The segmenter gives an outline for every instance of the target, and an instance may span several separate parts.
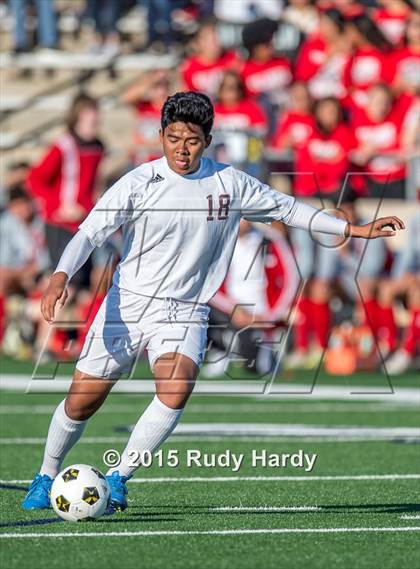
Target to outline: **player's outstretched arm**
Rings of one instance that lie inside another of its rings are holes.
[[[41,300],[41,311],[44,318],[47,322],[52,323],[55,317],[55,310],[58,301],[61,308],[64,305],[68,296],[67,287],[67,283],[86,261],[95,247],[83,231],[79,230],[70,241],[66,247],[61,257],[54,274],[51,276],[49,284]]]
[[[395,235],[397,230],[401,230],[405,229],[405,225],[402,220],[395,216],[390,216],[381,218],[380,218],[370,223],[362,225],[347,224],[347,236],[369,239],[374,239],[380,237],[391,237]]]

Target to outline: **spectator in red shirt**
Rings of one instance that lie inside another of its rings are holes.
[[[357,148],[352,154],[353,161],[364,169],[367,174],[368,194],[372,197],[386,197],[400,199],[405,197],[405,184],[406,168],[402,150],[401,137],[403,114],[400,105],[394,101],[389,87],[384,84],[377,84],[368,90],[368,103],[364,109],[360,109],[352,117],[352,127],[357,143]]]
[[[161,145],[159,138],[161,108],[166,100],[170,93],[170,78],[167,70],[157,70],[151,72],[129,87],[122,96],[122,102],[126,104],[130,105],[134,108],[136,124],[133,139],[134,146],[130,154],[130,160],[133,166],[137,166],[141,163],[156,159],[162,156]]]
[[[248,58],[241,69],[241,75],[245,85],[247,95],[256,97],[266,110],[270,121],[270,128],[274,123],[274,106],[285,102],[288,87],[292,80],[292,72],[290,63],[285,57],[275,56],[272,38],[279,24],[267,18],[248,23],[243,30],[243,43],[249,54]]]
[[[348,155],[351,149],[356,145],[351,130],[343,120],[342,111],[339,101],[333,98],[325,98],[316,102],[314,110],[315,124],[314,130],[309,137],[306,145],[297,149],[295,163],[295,179],[294,188],[296,196],[324,196],[337,202],[342,185],[349,170],[350,163]]]
[[[363,107],[367,102],[367,90],[373,85],[381,81],[388,83],[392,80],[393,67],[390,56],[392,52],[392,46],[371,19],[363,14],[348,21],[347,26],[348,41],[352,44],[354,51],[353,55],[345,71],[345,84],[349,92],[349,97],[345,104],[352,110],[356,107]]]
[[[80,94],[73,100],[67,121],[67,130],[46,153],[39,163],[30,170],[28,177],[28,188],[36,199],[45,223],[47,244],[53,269],[57,265],[61,254],[80,224],[94,205],[97,190],[98,176],[98,168],[104,156],[104,146],[98,138],[99,114],[97,101],[85,94]],[[88,270],[78,272],[77,283],[88,284]]]
[[[208,21],[201,26],[196,34],[193,43],[194,54],[185,60],[180,69],[182,81],[186,90],[199,91],[214,97],[218,90],[223,76],[223,72],[227,69],[238,69],[240,65],[240,60],[238,54],[232,50],[223,50],[220,44],[216,26],[214,22]]]
[[[407,25],[404,46],[395,53],[395,70],[392,83],[393,88],[397,94],[402,94],[408,101],[408,106],[411,104],[413,97],[420,94],[420,12],[413,11]]]
[[[266,136],[268,129],[268,123],[266,115],[256,101],[246,96],[244,85],[239,75],[233,71],[226,71],[221,84],[215,106],[215,146],[217,150],[217,158],[222,161],[227,161],[254,175],[260,173],[257,169],[261,168],[262,156],[262,139]]]
[[[377,0],[380,7],[379,7],[373,11],[372,18],[388,41],[395,46],[399,46],[403,39],[407,21],[410,16],[411,11],[413,7],[411,3],[404,0]]]
[[[294,150],[305,146],[314,129],[315,123],[312,112],[312,102],[307,83],[302,81],[297,81],[289,88],[290,101],[290,105],[281,116],[278,122],[275,134],[273,138],[273,147],[282,150]]]
[[[267,118],[259,105],[252,99],[246,96],[244,85],[239,75],[234,71],[226,71],[220,86],[215,107],[215,127],[219,129],[234,130],[256,130],[265,135],[267,128]]]
[[[332,96],[341,99],[345,98],[346,92],[344,81],[344,72],[350,60],[351,53],[348,42],[344,34],[345,21],[339,10],[331,8],[321,13],[319,31],[305,41],[300,51],[296,65],[295,78],[302,81],[307,81],[311,95],[316,98],[321,98]]]

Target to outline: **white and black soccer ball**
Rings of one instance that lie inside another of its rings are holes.
[[[51,504],[58,516],[67,521],[78,521],[97,518],[103,515],[109,504],[110,500],[110,487],[104,475],[97,469],[91,466],[83,464],[76,464],[65,468],[59,473],[52,484],[50,499],[51,499]]]

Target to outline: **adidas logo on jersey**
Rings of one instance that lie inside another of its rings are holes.
[[[155,183],[163,181],[165,179],[159,174],[157,174],[152,178],[151,183]]]

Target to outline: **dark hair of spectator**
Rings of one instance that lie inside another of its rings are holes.
[[[23,186],[19,185],[15,185],[10,188],[8,192],[8,203],[11,203],[18,200],[24,200],[30,202],[31,198],[25,190]]]
[[[239,93],[240,100],[244,100],[246,92],[244,83],[240,76],[236,71],[232,70],[227,70],[224,74],[218,90],[218,99],[220,96],[220,94],[225,85],[227,79],[232,78],[236,81],[236,87]]]
[[[343,32],[345,27],[345,20],[342,14],[338,9],[334,8],[330,8],[322,12],[322,15],[328,18],[333,22],[340,32]]]
[[[327,135],[331,134],[330,130],[326,128],[326,127],[319,119],[318,115],[320,107],[327,103],[331,103],[334,104],[337,110],[337,125],[343,121],[343,111],[339,100],[334,97],[326,97],[315,101],[313,110],[316,123],[317,130],[323,135]]]
[[[274,35],[278,28],[278,23],[268,18],[263,18],[249,23],[244,26],[242,33],[242,37],[244,46],[251,55],[254,48],[259,45],[270,43],[272,40]]]
[[[192,123],[201,127],[206,138],[209,136],[213,125],[214,117],[214,111],[213,106],[209,98],[203,93],[189,91],[191,92],[179,92],[167,98],[162,108],[161,115],[161,125],[163,132],[169,124],[177,122]]]
[[[98,108],[98,102],[92,97],[84,93],[79,93],[73,100],[68,114],[66,123],[69,130],[73,130],[79,119],[81,112],[87,108],[96,109]]]
[[[355,26],[358,31],[365,39],[369,44],[374,46],[384,52],[392,50],[393,46],[386,38],[376,24],[365,14],[361,14],[353,18],[350,23]]]
[[[195,38],[200,35],[200,33],[204,30],[208,28],[215,28],[217,25],[217,21],[215,17],[213,16],[208,16],[200,21],[200,24],[196,31],[193,33],[192,37]]]

